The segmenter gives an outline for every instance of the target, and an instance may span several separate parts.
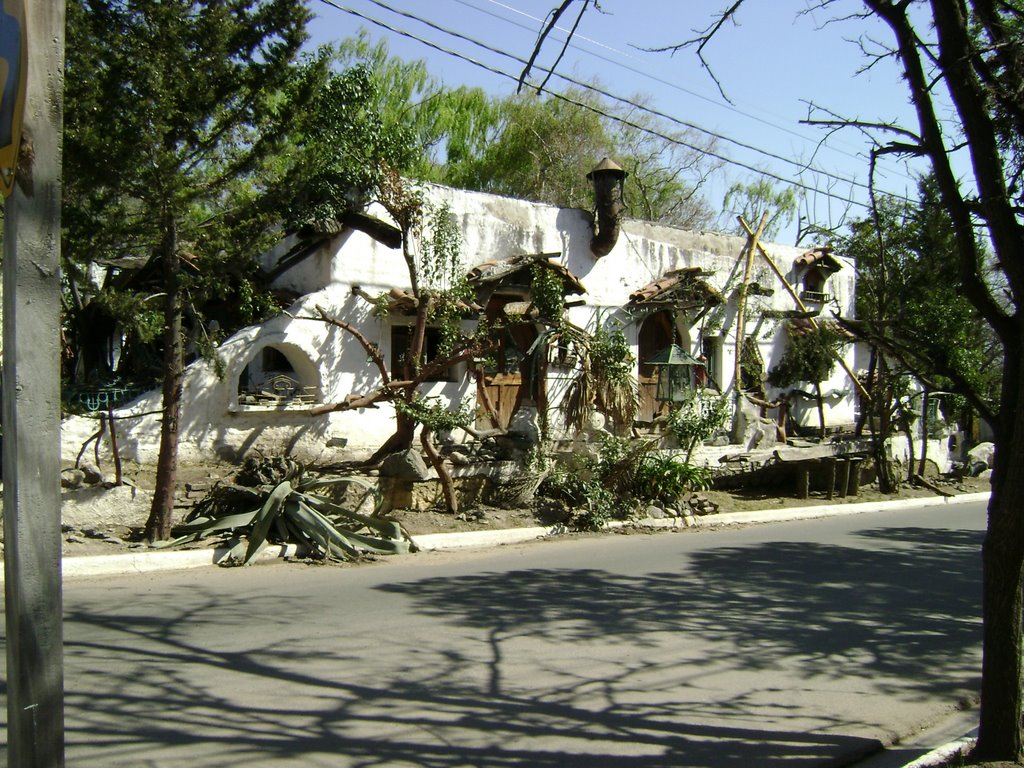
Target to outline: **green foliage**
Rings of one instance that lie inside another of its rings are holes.
[[[670,411],[668,418],[667,428],[676,439],[679,445],[687,451],[685,460],[688,464],[694,449],[698,443],[715,435],[725,426],[732,413],[731,403],[727,396],[701,389],[690,401]]]
[[[700,148],[710,146],[706,139],[631,108],[620,108],[581,86],[567,89],[563,98],[525,94],[494,101],[486,108],[474,104],[477,117],[472,141],[455,143],[456,152],[449,151],[448,162],[438,180],[456,186],[524,198],[561,206],[592,209],[592,191],[586,175],[603,156],[614,157],[628,174],[626,201],[635,201],[635,214],[653,220],[694,228],[708,225],[714,217],[697,191],[715,165]],[[604,116],[600,113],[626,119],[631,125]]]
[[[444,401],[437,397],[416,398],[411,401],[395,400],[395,408],[415,422],[423,425],[432,432],[446,431],[467,426],[473,422],[473,414],[469,406],[464,402],[460,403],[458,408],[452,411]]]
[[[996,337],[964,292],[957,245],[950,220],[939,202],[935,179],[929,177],[921,179],[917,203],[884,198],[879,200],[875,217],[852,222],[849,236],[840,242],[840,248],[856,259],[858,267],[857,311],[858,331],[899,359],[920,378],[929,381],[932,388],[953,391],[991,405],[998,399],[1001,354]],[[990,271],[985,279],[995,287],[1000,279]]]
[[[227,565],[252,563],[268,542],[297,544],[309,548],[316,556],[327,559],[348,560],[360,557],[363,553],[396,554],[409,552],[408,537],[397,523],[348,509],[315,491],[340,487],[361,488],[363,497],[374,496],[376,488],[360,478],[349,477],[303,480],[300,472],[272,484],[259,484],[253,487],[229,485],[215,487],[172,532],[176,538],[163,546],[171,546],[198,540],[213,534],[245,537],[232,548],[222,562]]]
[[[776,189],[768,179],[761,177],[749,183],[734,183],[727,192],[721,204],[731,219],[723,225],[741,235],[747,235],[746,230],[734,220],[736,216],[741,216],[755,231],[763,215],[767,212],[768,218],[761,236],[766,240],[772,240],[779,232],[781,227],[793,221],[798,212],[798,200],[795,190],[791,187]]]
[[[769,372],[768,382],[774,386],[785,388],[801,382],[819,383],[828,379],[834,370],[837,352],[849,341],[846,337],[834,328],[825,324],[819,324],[816,328],[798,336],[791,335],[780,362]]]
[[[565,335],[578,352],[581,359],[576,375],[569,384],[562,402],[562,412],[568,426],[578,432],[582,429],[592,409],[604,414],[621,426],[631,424],[636,412],[638,399],[634,374],[635,360],[621,329],[607,330],[600,323],[592,335],[575,326],[565,327]]]
[[[562,279],[552,270],[547,268],[540,264],[532,264],[530,270],[530,296],[542,320],[555,327],[561,327],[564,316],[565,308],[564,288]]]
[[[656,451],[654,441],[627,440],[606,435],[602,440],[596,457],[578,453],[563,462],[555,462],[537,490],[540,495],[566,503],[573,510],[571,520],[573,525],[587,529],[597,529],[610,519],[630,517],[640,504],[649,503],[675,504],[687,492],[706,489],[710,483],[710,470],[688,464]]]
[[[461,327],[466,305],[475,297],[466,277],[466,272],[462,257],[462,241],[461,232],[449,206],[446,204],[435,210],[431,210],[427,217],[430,224],[429,234],[421,239],[421,246],[416,263],[419,290],[424,294],[430,293],[431,302],[428,323],[440,330],[439,357],[447,357],[468,341]]]
[[[652,454],[645,457],[636,470],[633,488],[636,498],[646,501],[675,504],[683,494],[693,491],[709,489],[711,477],[709,469],[682,462],[668,455],[662,454]]]
[[[69,377],[110,377],[108,356],[101,353],[112,337],[129,334],[117,373],[140,379],[158,380],[166,370],[159,353],[163,342],[151,334],[159,304],[146,298],[181,291],[185,332],[192,338],[213,339],[203,328],[216,323],[225,334],[277,312],[254,258],[281,237],[281,223],[293,228],[311,218],[335,216],[363,200],[386,162],[399,167],[413,162],[418,151],[409,133],[384,121],[376,111],[377,85],[365,67],[332,67],[331,51],[302,54],[310,12],[304,4],[283,0],[71,0],[67,9],[62,256],[66,286],[64,322]],[[183,265],[174,287],[163,284],[160,247],[172,233]],[[122,309],[133,301],[148,314],[128,315]]]

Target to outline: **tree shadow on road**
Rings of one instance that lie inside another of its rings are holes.
[[[68,693],[70,764],[153,766],[187,765],[422,766],[429,768],[532,766],[723,766],[830,765],[873,748],[875,740],[842,734],[850,723],[823,710],[814,714],[815,729],[806,728],[807,713],[780,704],[772,710],[770,725],[756,720],[771,689],[719,698],[701,682],[729,657],[727,664],[753,677],[796,658],[798,679],[879,677],[878,696],[891,692],[906,698],[955,694],[975,673],[980,624],[971,618],[979,612],[978,559],[980,532],[906,528],[862,531],[857,535],[875,549],[789,542],[715,548],[692,554],[677,572],[635,576],[605,570],[531,569],[446,578],[432,577],[378,588],[409,601],[413,615],[435,617],[450,635],[475,639],[472,651],[430,648],[398,623],[366,654],[366,640],[318,622],[310,606],[291,595],[247,594],[229,601],[200,588],[190,608],[169,614],[154,603],[109,615],[70,609],[67,625],[88,625],[102,639],[68,642],[69,667],[98,666],[109,679],[101,684],[74,671]],[[195,639],[196,628],[214,624],[239,627],[235,647],[205,648]],[[714,658],[698,654],[682,659],[664,639],[683,636],[717,649]],[[295,625],[295,639],[285,644],[264,641],[259,627],[270,622]],[[544,669],[550,682],[538,689],[523,682],[517,672],[528,662]],[[594,654],[595,676],[572,672],[567,659]],[[534,648],[551,655],[528,657]]]

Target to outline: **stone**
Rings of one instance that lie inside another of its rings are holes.
[[[663,519],[666,517],[666,513],[664,509],[656,505],[649,505],[646,510],[646,517],[654,519]]]
[[[78,468],[84,475],[84,482],[90,485],[94,485],[103,483],[105,479],[103,474],[97,466],[87,463],[83,463],[78,466]]]
[[[61,471],[61,487],[71,489],[79,488],[85,483],[85,474],[81,469],[69,468]]]
[[[61,514],[63,523],[76,528],[97,527],[105,525],[142,526],[147,520],[152,502],[152,493],[125,485],[107,489],[97,486],[85,487],[67,491],[62,494]]]
[[[436,477],[436,473],[428,466],[419,452],[413,449],[390,454],[382,462],[379,469],[379,476],[383,478],[393,478],[399,480],[418,482],[425,481]]]
[[[994,466],[995,447],[993,443],[989,442],[983,442],[976,445],[969,450],[967,454],[967,465],[973,468],[979,463],[984,463],[986,468],[990,469]]]

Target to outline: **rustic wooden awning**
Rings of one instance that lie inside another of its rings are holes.
[[[561,278],[563,286],[563,294],[584,294],[586,290],[581,281],[564,265],[552,260],[562,255],[558,253],[543,253],[518,255],[499,261],[488,261],[473,267],[466,275],[471,286],[492,286],[537,265],[549,270]]]
[[[794,265],[799,268],[802,267],[815,267],[830,272],[835,272],[842,269],[842,264],[831,255],[833,250],[831,246],[821,246],[809,250],[794,260]]]
[[[834,321],[817,319],[808,316],[798,317],[789,318],[786,322],[786,327],[791,337],[800,337],[808,335],[814,330],[815,324],[824,327],[833,332],[846,339],[855,340],[856,336],[840,324]]]
[[[723,303],[724,299],[719,291],[705,280],[710,274],[698,267],[690,267],[667,272],[657,280],[631,293],[629,297],[630,306],[669,307],[679,309],[689,309],[710,307]]]
[[[415,315],[418,307],[418,301],[415,295],[409,290],[393,288],[386,294],[388,312],[394,314]],[[462,315],[467,316],[478,314],[483,311],[483,307],[476,303],[459,300],[456,305]],[[372,297],[362,293],[367,300],[373,301]]]

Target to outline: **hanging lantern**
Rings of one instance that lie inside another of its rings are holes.
[[[670,403],[683,403],[692,398],[696,388],[696,370],[705,368],[704,364],[677,345],[673,344],[658,352],[645,363],[658,368],[655,398],[659,401]]]

